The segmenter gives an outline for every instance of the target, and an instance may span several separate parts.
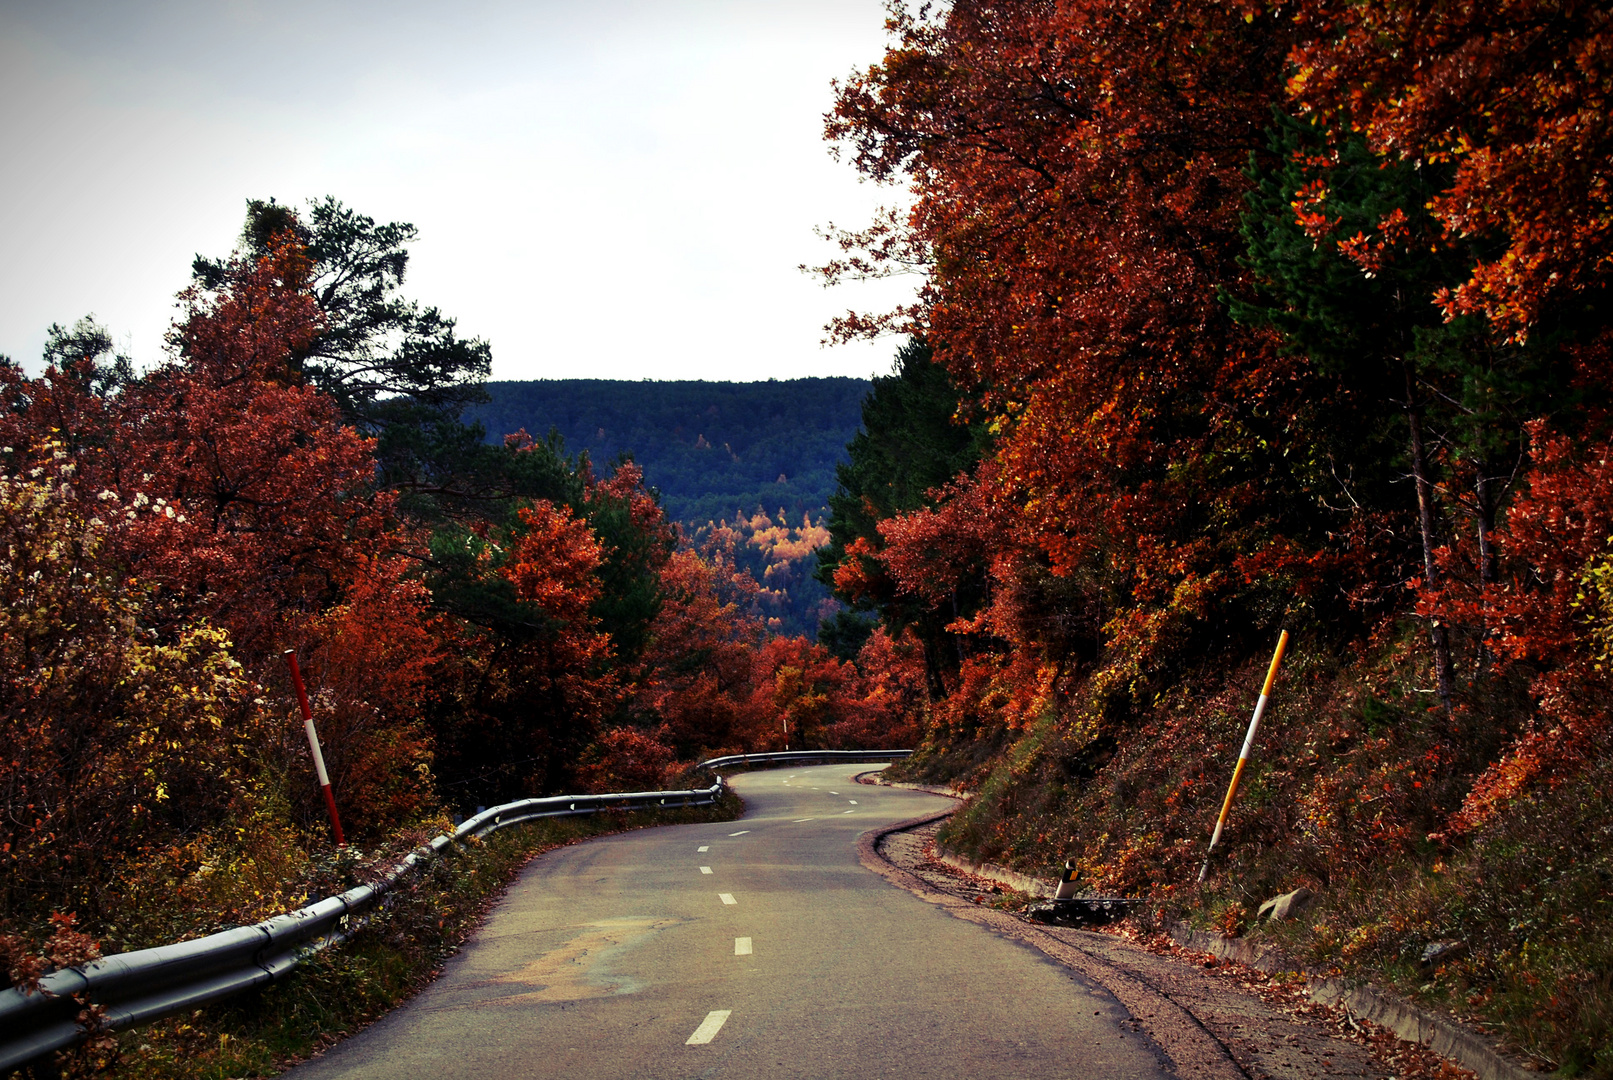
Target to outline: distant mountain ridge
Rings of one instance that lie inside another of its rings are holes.
[[[835,466],[846,460],[846,446],[860,426],[862,401],[872,385],[868,380],[835,377],[751,382],[733,382],[576,379],[488,382],[489,403],[467,410],[466,419],[483,423],[492,442],[523,428],[538,439],[558,430],[568,455],[586,451],[596,466],[606,466],[625,452],[644,470],[646,482],[659,490],[669,517],[693,527],[761,509],[773,516],[782,510],[792,524],[826,515],[828,497],[836,487]]]

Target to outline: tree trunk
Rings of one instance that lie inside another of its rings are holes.
[[[1480,579],[1485,584],[1494,584],[1498,579],[1498,570],[1490,538],[1494,520],[1494,509],[1491,504],[1486,473],[1486,463],[1480,461],[1475,484],[1475,492],[1477,507],[1477,530]]]
[[[1426,584],[1431,588],[1437,584],[1438,574],[1434,555],[1435,539],[1432,492],[1428,474],[1428,463],[1423,439],[1420,411],[1414,399],[1414,386],[1409,366],[1406,370],[1407,395],[1405,404],[1410,430],[1413,471],[1417,494]],[[1453,709],[1454,677],[1447,628],[1436,618],[1430,621],[1430,636],[1434,657],[1439,696],[1448,716]]]
[[[1498,566],[1490,538],[1494,523],[1494,508],[1491,503],[1487,477],[1488,462],[1476,462],[1475,495],[1480,587],[1484,613],[1481,618],[1477,665],[1480,676],[1489,671],[1491,655],[1488,645],[1490,630],[1488,623],[1488,602],[1487,587],[1498,580]]]

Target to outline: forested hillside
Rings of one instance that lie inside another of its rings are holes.
[[[749,611],[775,633],[814,635],[821,618],[839,607],[816,575],[816,547],[828,540],[823,525],[838,466],[846,460],[846,446],[858,429],[861,402],[870,384],[850,377],[757,382],[558,380],[486,383],[489,400],[466,409],[466,421],[483,424],[490,444],[521,430],[544,442],[554,433],[565,456],[586,455],[596,467],[607,467],[627,454],[643,472],[646,485],[655,490],[669,519],[682,524],[690,541],[703,545],[715,543],[762,587],[750,598]]]
[[[941,837],[970,854],[1040,873],[1073,858],[1089,888],[1152,898],[1154,912],[1277,939],[1309,963],[1381,980],[1482,1022],[1566,1075],[1613,1076],[1613,682],[1613,294],[1613,115],[1613,16],[1605,4],[1538,1],[1060,2],[957,0],[917,12],[893,7],[886,58],[843,83],[826,133],[868,179],[900,186],[912,207],[841,238],[845,257],[823,268],[828,279],[927,270],[916,305],[840,319],[843,335],[899,330],[913,337],[897,375],[877,381],[836,498],[823,570],[842,597],[921,646],[931,698],[925,747],[904,769],[978,792]],[[1286,628],[1293,643],[1226,830],[1202,885],[1198,874],[1273,646]],[[1304,886],[1320,898],[1297,924],[1257,925],[1260,902]]]
[[[525,796],[582,790],[654,790],[684,779],[689,764],[714,754],[783,748],[911,745],[923,683],[916,647],[878,632],[837,654],[790,628],[785,609],[827,531],[803,518],[825,495],[823,475],[798,488],[794,519],[753,512],[698,531],[684,541],[635,464],[602,461],[645,432],[677,432],[662,389],[634,383],[592,424],[623,428],[623,442],[577,441],[601,456],[590,463],[526,436],[488,442],[464,416],[490,366],[490,344],[460,335],[453,319],[402,294],[413,227],[375,221],[328,197],[300,209],[253,199],[235,252],[195,261],[163,363],[139,372],[92,319],[50,328],[40,377],[0,357],[0,752],[0,985],[29,985],[52,966],[258,921],[330,890],[333,841],[285,654],[298,660],[351,858],[411,847],[455,814]],[[716,389],[680,399],[711,425],[688,433],[683,452],[702,454],[701,433],[737,444],[729,457],[795,476],[805,461],[826,475],[854,424],[862,383],[823,379],[819,395],[785,384]],[[807,452],[780,449],[801,432]]]
[[[870,384],[847,377],[737,383],[694,381],[624,381],[576,379],[486,383],[490,401],[467,410],[467,421],[483,423],[491,441],[522,428],[540,440],[557,431],[569,455],[585,451],[597,465],[605,465],[628,453],[644,472],[646,483],[658,490],[669,517],[692,527],[762,511],[775,517],[781,509],[791,525],[825,515],[837,464],[845,460],[845,447],[858,428],[860,404]]]

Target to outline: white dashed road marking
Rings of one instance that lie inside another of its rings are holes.
[[[723,1026],[731,1014],[731,1010],[717,1010],[709,1013],[704,1020],[688,1039],[685,1045],[700,1045],[710,1043]]]
[[[737,902],[733,895],[728,893],[720,893],[719,898],[724,905],[736,905]]]
[[[700,846],[696,851],[702,853],[709,851],[709,846]]]
[[[847,801],[852,805],[858,805],[858,804],[857,800],[852,799]]]
[[[735,833],[729,834],[730,837],[735,837],[745,835],[751,831],[749,830],[742,830]]]
[[[752,938],[748,937],[736,937],[734,955],[739,956],[753,954]]]
[[[848,810],[843,812],[843,814],[851,814],[856,812],[853,810]]]
[[[713,873],[712,867],[706,866],[700,866],[699,868],[700,872],[704,875],[709,875]]]
[[[841,793],[834,791],[833,791],[828,792],[832,795],[837,795],[837,796]]]
[[[798,823],[810,821],[816,819],[812,817],[806,817],[808,818],[797,819],[793,819],[791,823]]]

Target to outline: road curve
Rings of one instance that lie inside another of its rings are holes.
[[[438,979],[408,1004],[289,1074],[297,1080],[518,1077],[623,1080],[928,1077],[1126,1080],[1167,1077],[1156,1048],[1122,1023],[1128,1014],[1112,997],[1034,951],[955,918],[891,885],[859,865],[856,840],[869,829],[944,808],[948,801],[921,792],[856,785],[851,777],[868,766],[834,765],[747,773],[731,781],[748,806],[742,821],[651,828],[559,849],[535,860]]]

